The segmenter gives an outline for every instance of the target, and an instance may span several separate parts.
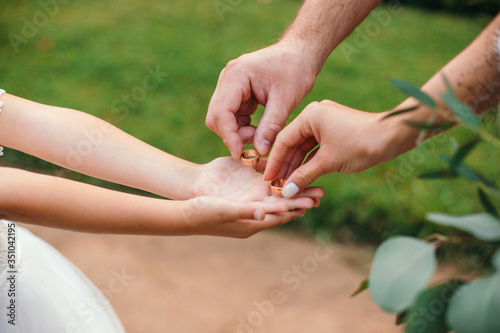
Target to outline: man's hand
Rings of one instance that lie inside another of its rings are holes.
[[[230,62],[221,72],[216,89],[209,104],[206,125],[221,137],[235,159],[239,159],[243,149],[243,145],[253,143],[261,156],[267,156],[276,137],[283,127],[290,113],[313,88],[315,79],[324,63],[333,50],[382,0],[339,0],[325,1],[305,0],[296,17],[277,44],[249,54],[244,55]],[[251,117],[259,104],[265,106],[264,114],[257,128],[250,125]]]
[[[206,120],[206,125],[221,137],[235,159],[239,159],[242,152],[244,144],[253,144],[261,156],[267,156],[276,137],[285,124],[290,113],[312,89],[319,70],[316,57],[308,52],[301,42],[294,41],[281,41],[276,44],[258,51],[244,55],[235,60],[229,62],[220,74],[216,89],[211,99]],[[259,104],[265,106],[264,114],[257,128],[251,125],[251,118]]]

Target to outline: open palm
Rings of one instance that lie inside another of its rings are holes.
[[[300,208],[305,201],[310,201],[309,197],[316,201],[325,194],[322,188],[309,188],[298,194],[295,198],[291,200],[278,197],[272,197],[271,194],[268,181],[264,181],[263,176],[260,172],[264,170],[267,160],[263,159],[256,165],[256,169],[244,165],[239,161],[235,160],[230,157],[220,157],[204,165],[197,178],[194,186],[196,195],[201,195],[218,197],[237,202],[252,202],[256,201],[277,202],[286,202],[290,209]]]

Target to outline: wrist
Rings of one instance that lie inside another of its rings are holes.
[[[192,164],[188,169],[188,173],[186,185],[187,184],[187,188],[186,195],[185,199],[190,199],[195,198],[199,196],[205,195],[203,190],[200,185],[203,172],[205,168],[206,164]]]
[[[406,152],[416,147],[418,139],[421,131],[405,124],[406,117],[397,115],[389,118],[383,119],[389,114],[395,110],[391,110],[377,114],[376,120],[378,123],[379,133],[381,140],[381,144],[380,149],[382,150],[383,162],[389,161]],[[403,109],[398,107],[397,109]]]
[[[310,74],[315,79],[321,70],[325,61],[328,57],[329,53],[325,55],[320,48],[316,47],[312,42],[301,38],[289,35],[285,35],[274,45],[285,50],[288,52],[292,53],[295,59],[299,59],[302,68],[306,74]]]

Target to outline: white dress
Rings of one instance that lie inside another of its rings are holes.
[[[34,235],[24,228],[18,226],[12,222],[0,220],[0,333],[64,333],[69,332],[88,333],[112,333],[125,332],[122,325],[107,299],[79,269],[49,244]]]
[[[80,270],[54,248],[27,230],[10,221],[0,220],[0,333],[106,333],[121,333],[125,331],[122,325],[107,299]],[[0,101],[0,115],[4,102]],[[0,145],[0,156],[3,156],[3,149]],[[0,97],[6,90],[0,89]]]

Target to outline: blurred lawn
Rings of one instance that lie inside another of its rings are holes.
[[[0,13],[0,86],[9,92],[39,102],[82,110],[105,119],[140,139],[180,157],[202,164],[228,152],[222,141],[204,126],[206,109],[220,71],[230,59],[273,43],[293,18],[301,2],[289,0],[243,1],[219,18],[212,1],[109,0],[103,1],[90,0],[83,2],[71,1],[60,5],[58,12],[15,52],[6,35],[10,32],[22,35],[23,17],[30,21],[44,9],[37,2],[27,1],[5,2]],[[309,212],[307,216],[290,224],[301,231],[330,235],[338,239],[375,242],[390,235],[399,233],[410,234],[428,233],[432,230],[422,217],[427,211],[466,213],[480,210],[473,185],[463,181],[446,182],[417,180],[413,176],[420,171],[441,164],[435,156],[436,151],[450,152],[449,138],[438,137],[425,147],[363,173],[352,175],[335,174],[324,177],[316,183],[328,191],[321,207]],[[489,21],[485,17],[470,18],[403,7],[399,13],[391,16],[389,24],[371,38],[368,45],[348,59],[339,47],[331,56],[317,80],[315,88],[294,113],[290,120],[311,101],[329,99],[357,108],[372,111],[388,110],[404,98],[388,84],[387,77],[399,78],[421,84],[473,40]],[[124,117],[111,106],[124,95],[129,95],[134,87],[141,86],[148,67],[157,67],[169,75]],[[116,187],[107,183],[65,171],[7,148],[0,164],[12,164],[29,169],[64,175],[103,186]],[[475,160],[481,150],[486,154],[489,147],[483,145],[468,161],[482,167],[488,175],[497,178],[499,157],[491,153],[487,161]],[[378,22],[370,16],[358,29],[365,32],[366,24]],[[453,129],[449,134],[465,140],[466,134]],[[345,42],[356,47],[354,35]],[[392,187],[388,179],[397,182]]]

